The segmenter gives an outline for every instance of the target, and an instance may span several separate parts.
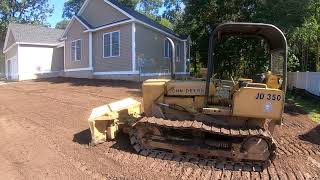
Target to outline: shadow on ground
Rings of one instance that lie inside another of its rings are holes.
[[[318,126],[306,133],[299,136],[299,139],[315,144],[320,145],[320,125],[318,125]]]
[[[128,135],[121,132],[120,131],[117,135],[115,140],[113,142],[115,143],[110,147],[112,148],[123,151],[128,152],[134,152],[134,151],[129,141],[129,137]],[[91,133],[89,128],[87,129],[82,131],[78,133],[74,134],[73,139],[72,141],[77,143],[81,145],[90,145],[91,141]],[[100,144],[96,145],[99,146],[99,145]]]
[[[84,86],[103,87],[123,87],[131,89],[140,89],[141,87],[141,83],[139,82],[128,81],[122,80],[114,80],[94,79],[86,79],[70,78],[58,77],[60,78],[56,78],[38,79],[33,81],[36,82],[48,82],[52,84],[69,84],[72,86]]]
[[[299,107],[294,104],[290,103],[286,103],[285,106],[285,113],[295,116],[302,115],[306,115],[309,113],[305,111],[300,107]]]
[[[91,134],[90,129],[85,129],[87,130],[84,130],[78,133],[74,134],[73,140],[71,141],[78,143],[82,145],[89,145],[91,141]]]
[[[124,133],[120,132],[117,136],[114,142],[116,142],[110,147],[112,148],[126,152],[135,153],[135,152],[132,146],[131,145],[129,138],[129,135]]]

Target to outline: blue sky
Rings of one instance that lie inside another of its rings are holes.
[[[55,26],[57,22],[61,21],[63,19],[62,16],[63,8],[65,0],[49,0],[50,5],[53,5],[54,7],[54,11],[51,17],[49,17],[47,21],[48,21],[49,24],[53,27]]]

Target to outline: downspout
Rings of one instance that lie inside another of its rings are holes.
[[[93,54],[92,50],[93,42],[93,37],[91,36],[93,36],[92,32],[89,32],[89,70],[90,68],[93,72]]]
[[[136,27],[134,21],[132,24],[132,71],[135,72],[136,72]]]

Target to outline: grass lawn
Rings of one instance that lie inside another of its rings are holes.
[[[320,123],[320,103],[319,99],[316,99],[316,98],[306,94],[296,93],[292,91],[288,91],[287,94],[287,102],[292,103],[293,103],[297,106],[302,108],[305,111],[309,113],[309,117],[314,121]]]

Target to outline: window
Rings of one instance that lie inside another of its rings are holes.
[[[72,61],[81,61],[81,55],[82,45],[82,41],[80,40],[75,40],[77,41],[72,41],[71,46],[71,55]]]
[[[106,58],[111,57],[115,57],[120,56],[120,32],[118,31],[113,32],[107,33],[103,35],[103,57]]]
[[[181,57],[181,55],[180,52],[181,54],[180,44],[176,44],[176,62],[180,62],[181,58],[180,60]]]
[[[164,56],[165,58],[169,58],[171,55],[171,45],[169,41],[169,40],[166,39],[164,43]]]

